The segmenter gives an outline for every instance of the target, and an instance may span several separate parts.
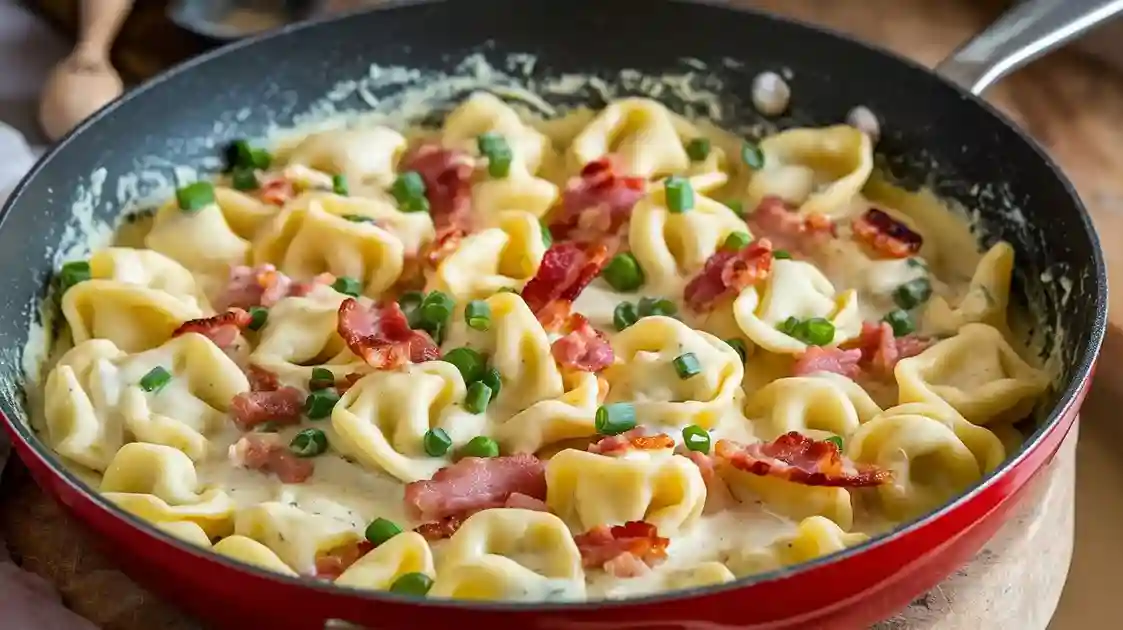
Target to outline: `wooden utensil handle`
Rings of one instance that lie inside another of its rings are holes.
[[[80,24],[75,54],[93,60],[102,61],[106,59],[113,42],[121,26],[131,10],[134,0],[82,0],[80,7]]]

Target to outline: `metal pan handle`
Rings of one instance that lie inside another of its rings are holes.
[[[935,67],[935,72],[973,94],[978,95],[1006,75],[1042,55],[1085,33],[1123,11],[1123,0],[1026,0],[1008,11],[982,32],[967,41]]]

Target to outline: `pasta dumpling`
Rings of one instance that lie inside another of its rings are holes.
[[[468,517],[444,547],[439,559],[437,576],[429,596],[465,599],[514,600],[518,601],[582,599],[585,592],[585,577],[580,553],[570,532],[559,518],[550,513],[523,509],[499,508],[484,510]]]
[[[738,575],[745,576],[811,561],[818,558],[847,549],[867,541],[870,536],[860,533],[847,533],[831,520],[820,516],[812,516],[801,520],[794,533],[780,538],[762,550],[747,550],[731,558],[728,563]]]
[[[214,189],[215,202],[193,211],[182,210],[174,199],[163,205],[156,213],[151,229],[145,238],[145,246],[175,260],[194,272],[225,277],[228,267],[247,263],[250,253],[250,243],[259,227],[275,214],[278,209],[241,192],[217,185]]]
[[[607,402],[633,402],[638,417],[643,418],[645,423],[678,426],[693,424],[711,429],[726,414],[740,405],[742,394],[740,384],[743,377],[743,366],[740,357],[734,349],[723,341],[705,332],[695,330],[673,317],[651,316],[643,318],[614,337],[611,342],[617,361],[603,372],[610,386]],[[692,354],[701,367],[700,372],[688,378],[680,378],[672,362],[684,354]]]
[[[954,300],[954,304],[941,295],[934,295],[927,303],[923,314],[925,325],[928,329],[938,331],[954,331],[969,323],[980,323],[1004,330],[1009,302],[1010,285],[1014,262],[1014,250],[1008,243],[1000,242],[989,249],[979,262],[975,272],[963,295]]]
[[[334,582],[337,585],[370,590],[387,590],[397,578],[409,573],[423,573],[431,578],[435,576],[433,557],[428,543],[422,535],[412,531],[406,531],[398,534],[368,552],[343,572]]]
[[[755,172],[747,187],[748,207],[757,207],[766,196],[776,196],[797,207],[801,214],[820,214],[835,219],[848,215],[854,209],[854,203],[873,168],[872,146],[868,135],[846,124],[823,128],[802,128],[790,129],[764,139],[759,145],[765,159],[763,167]]]
[[[1018,420],[1030,413],[1038,397],[1048,388],[1050,380],[1044,372],[1027,364],[1010,345],[999,330],[985,324],[966,324],[954,336],[937,343],[918,355],[899,362],[894,371],[899,390],[900,402],[927,402],[950,405],[972,423],[980,425],[1007,420]]]
[[[594,420],[596,411],[607,392],[607,384],[602,382],[594,373],[578,372],[569,377],[573,382],[561,396],[537,402],[498,425],[495,431],[495,437],[507,453],[534,453],[546,446],[569,439],[584,438],[596,435]]]
[[[213,551],[218,554],[252,566],[285,575],[296,576],[296,572],[286,564],[272,549],[258,541],[243,535],[232,535],[221,540],[213,545]]]
[[[189,270],[174,260],[153,250],[122,247],[107,247],[94,252],[89,259],[91,278],[109,280],[162,292],[175,297],[187,303],[194,302],[201,311],[209,313],[211,309],[204,293]]]
[[[853,523],[853,508],[849,492],[843,487],[810,486],[773,476],[752,474],[723,462],[718,468],[718,473],[728,485],[733,495],[743,502],[762,501],[774,512],[792,519],[800,520],[814,516],[821,516],[831,520],[844,530],[849,530]]]
[[[168,446],[136,442],[124,445],[116,454],[104,474],[99,490],[105,497],[127,511],[154,524],[185,522],[196,524],[209,538],[224,536],[232,531],[235,506],[228,494],[218,489],[209,489],[201,491],[193,462],[183,452]]]
[[[474,233],[465,238],[456,250],[444,258],[429,281],[428,290],[441,290],[459,301],[485,298],[502,289],[519,289],[535,276],[547,248],[540,222],[530,213],[519,211],[508,211],[498,217],[497,226]]]
[[[454,365],[440,360],[408,365],[398,371],[384,371],[374,372],[358,380],[337,403],[332,413],[332,427],[337,435],[335,443],[337,448],[354,456],[365,465],[385,472],[405,482],[427,479],[440,468],[448,464],[447,457],[433,458],[424,453],[423,442],[425,432],[435,428],[443,428],[456,444],[461,444],[479,434],[482,422],[481,417],[466,413],[461,407],[466,393],[463,377]]]
[[[824,439],[832,435],[847,436],[882,411],[863,388],[848,378],[833,373],[821,372],[808,376],[780,378],[761,388],[747,399],[744,410],[746,417],[754,420],[755,433],[760,439],[770,441],[783,434],[794,431],[815,439]]]
[[[333,129],[310,134],[295,146],[288,155],[288,163],[305,166],[322,171],[346,176],[349,182],[371,184],[380,187],[388,187],[394,180],[396,167],[407,147],[407,140],[398,132],[384,126],[372,126],[349,129]]]
[[[806,343],[780,330],[781,326],[793,318],[800,321],[816,318],[825,319],[833,325],[833,339],[824,345],[835,346],[860,335],[862,322],[857,293],[853,290],[837,291],[820,270],[808,262],[786,259],[774,260],[769,278],[758,285],[745,288],[734,301],[732,308],[738,326],[754,343],[768,351],[780,354],[801,354],[809,347]]]
[[[311,575],[315,573],[316,557],[340,547],[355,543],[360,539],[349,523],[308,512],[289,504],[269,501],[238,511],[235,517],[234,533],[256,541],[267,547],[286,565],[300,574]]]
[[[586,531],[600,525],[619,525],[629,521],[645,521],[655,525],[662,536],[671,536],[690,526],[701,516],[706,501],[706,486],[697,466],[685,457],[673,454],[670,450],[649,453],[640,451],[633,456],[619,458],[566,448],[554,455],[546,464],[547,504],[553,512],[580,531]]]

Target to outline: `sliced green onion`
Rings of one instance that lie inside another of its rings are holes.
[[[670,300],[665,298],[656,298],[644,297],[639,300],[638,305],[638,314],[640,318],[651,316],[664,316],[673,317],[677,312],[678,308],[676,304]]]
[[[914,257],[909,257],[906,261],[907,266],[914,268],[922,269],[927,270],[927,265],[922,259]]]
[[[541,236],[543,241],[544,245],[547,249],[551,247],[553,243],[553,239],[552,234],[548,226],[544,223],[540,223]]]
[[[190,213],[196,212],[209,205],[215,203],[215,197],[213,184],[205,181],[198,181],[181,188],[176,191],[177,204],[182,211]]]
[[[332,189],[333,193],[343,196],[349,195],[349,185],[346,176],[342,174],[337,174],[332,176]]]
[[[617,331],[622,331],[634,324],[638,321],[639,317],[635,304],[627,301],[623,301],[616,306],[613,313],[613,323]]]
[[[266,149],[254,149],[247,140],[242,139],[232,142],[227,152],[228,167],[232,170],[240,168],[245,169],[268,169],[272,162],[272,156]]]
[[[466,305],[465,312],[465,321],[470,328],[480,331],[486,331],[490,328],[491,318],[491,310],[489,305],[486,301],[480,300],[473,300]]]
[[[58,275],[61,290],[65,293],[71,287],[81,282],[91,279],[91,268],[88,262],[84,261],[72,261],[64,264],[61,269]]]
[[[402,528],[392,521],[384,518],[379,517],[372,520],[365,530],[365,538],[376,547],[386,542],[395,536],[403,532]]]
[[[894,292],[893,297],[897,305],[903,309],[909,310],[925,302],[930,298],[932,291],[930,282],[925,278],[918,278],[900,285]]]
[[[254,429],[255,431],[261,433],[276,433],[280,430],[280,425],[275,421],[267,421],[257,425]]]
[[[375,224],[376,220],[372,217],[356,214],[346,214],[340,216],[344,219],[351,222],[360,223]]]
[[[801,323],[799,332],[801,332],[801,341],[809,345],[820,346],[824,346],[829,344],[833,341],[835,334],[835,327],[831,321],[823,318],[811,318]]]
[[[792,257],[790,253],[787,250],[780,249],[774,250],[773,255],[773,259],[791,259]]]
[[[618,435],[636,427],[636,414],[634,405],[630,403],[615,403],[607,405],[600,406],[595,413],[594,426],[598,434],[605,435]]]
[[[247,191],[256,190],[260,185],[255,171],[251,168],[246,168],[238,167],[231,174],[231,182],[234,189],[241,191]]]
[[[426,187],[423,179],[417,171],[408,171],[401,174],[391,186],[390,192],[397,202],[401,211],[406,212],[429,212],[429,204],[425,195]]]
[[[481,134],[477,138],[477,148],[479,153],[484,156],[488,156],[495,152],[510,148],[505,136],[493,131]]]
[[[739,200],[730,200],[724,203],[728,207],[736,214],[740,217],[744,217],[744,211],[743,202]]]
[[[421,306],[425,297],[424,293],[417,291],[409,291],[402,294],[397,300],[399,305],[407,314]]]
[[[158,392],[169,383],[172,377],[169,371],[161,366],[158,366],[153,368],[141,378],[139,385],[143,390],[150,393],[154,393]]]
[[[337,292],[354,297],[360,297],[362,286],[358,279],[346,276],[341,276],[334,281],[331,286]]]
[[[480,382],[487,386],[491,389],[491,400],[495,400],[498,396],[502,388],[502,380],[500,372],[494,368],[489,368],[479,382]]]
[[[764,155],[760,147],[756,144],[749,141],[745,141],[741,150],[741,158],[745,165],[754,170],[759,170],[764,167],[765,161]]]
[[[794,337],[797,330],[801,323],[799,319],[793,316],[789,317],[783,322],[777,326],[777,330],[783,333]]]
[[[481,381],[477,380],[468,387],[464,407],[469,413],[476,414],[483,413],[487,409],[493,393],[490,387],[485,384]]]
[[[694,205],[694,192],[689,180],[680,176],[670,176],[665,181],[665,193],[667,206],[668,210],[674,213],[682,213],[693,209]]]
[[[499,447],[495,440],[487,436],[480,435],[473,438],[462,447],[460,451],[461,456],[466,457],[475,457],[486,458],[497,457],[499,454]]]
[[[421,304],[419,310],[420,321],[426,329],[443,327],[451,315],[455,307],[453,299],[443,292],[435,290],[426,295]]]
[[[308,386],[311,391],[319,390],[325,388],[334,387],[336,379],[334,374],[330,369],[315,366],[312,370]]]
[[[452,446],[452,441],[447,432],[440,428],[436,428],[426,431],[423,437],[423,450],[431,457],[441,457],[445,455]]]
[[[699,374],[702,370],[700,363],[696,355],[688,352],[681,355],[672,360],[672,364],[679,378],[685,380]]]
[[[685,148],[687,154],[691,161],[696,162],[704,161],[709,155],[711,151],[711,142],[708,138],[702,137],[697,137],[688,142]]]
[[[683,443],[688,450],[701,453],[709,453],[711,446],[711,437],[708,431],[696,425],[688,425],[682,429]]]
[[[314,428],[310,428],[302,430],[295,435],[290,443],[289,448],[295,455],[306,458],[316,456],[326,452],[328,445],[328,440],[326,435],[322,430]]]
[[[468,347],[460,347],[448,351],[441,359],[455,366],[463,377],[465,383],[469,385],[481,379],[486,371],[486,359],[477,351]]]
[[[389,591],[394,593],[417,596],[425,596],[432,587],[434,581],[428,575],[418,572],[413,572],[404,574],[397,578],[390,586]]]
[[[887,313],[882,320],[889,324],[893,331],[895,337],[901,337],[909,334],[915,331],[915,323],[909,312],[901,309]]]
[[[504,150],[495,152],[488,155],[488,173],[492,178],[501,179],[508,177],[513,159],[513,154],[509,148]]]
[[[249,313],[251,318],[248,328],[253,331],[259,331],[266,324],[268,317],[268,309],[260,306],[254,306],[249,309]]]
[[[725,339],[726,344],[733,348],[741,358],[741,362],[745,363],[747,359],[747,346],[743,340],[734,338]]]
[[[824,441],[834,444],[841,453],[844,446],[844,441],[842,437],[836,435],[826,438]]]
[[[305,412],[309,419],[314,420],[320,420],[329,417],[340,398],[338,392],[333,388],[324,388],[313,391],[306,397],[305,406]]]
[[[622,292],[631,292],[643,285],[645,278],[643,271],[633,254],[629,252],[624,252],[614,256],[605,267],[600,274],[613,289]]]
[[[723,249],[734,251],[739,251],[749,245],[752,240],[751,235],[745,232],[732,232],[727,237],[723,245]]]

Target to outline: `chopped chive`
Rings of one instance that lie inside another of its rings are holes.
[[[743,202],[739,200],[729,200],[724,204],[731,209],[734,213],[740,217],[744,217],[744,211]]]
[[[686,152],[691,161],[696,162],[704,161],[709,155],[711,151],[711,141],[707,138],[703,137],[699,137],[691,140],[686,146]]]
[[[337,174],[332,176],[332,189],[333,193],[343,196],[349,195],[349,185],[346,176],[342,174]]]
[[[63,293],[73,286],[90,279],[92,275],[91,268],[88,262],[84,261],[74,261],[63,264],[58,276],[60,287]]]
[[[614,256],[605,267],[600,274],[611,287],[617,291],[626,292],[634,291],[644,284],[645,278],[641,267],[632,253],[624,252]]]
[[[598,434],[605,435],[617,435],[632,429],[636,426],[636,415],[634,406],[630,403],[616,403],[600,406],[595,413],[594,427]]]
[[[742,363],[745,363],[747,359],[747,346],[743,340],[734,338],[725,339],[726,344],[734,349],[740,357]]]
[[[419,308],[419,317],[422,324],[427,330],[442,327],[448,320],[454,310],[455,304],[451,297],[440,291],[435,290],[426,295]]]
[[[325,388],[312,391],[306,398],[305,405],[305,413],[310,420],[320,420],[329,417],[340,398],[338,392],[333,388]]]
[[[376,220],[372,217],[356,214],[345,214],[340,217],[348,221],[356,223],[361,223],[376,224]]]
[[[312,370],[308,385],[310,391],[314,391],[326,388],[334,387],[336,381],[334,373],[330,369],[315,366]]]
[[[741,158],[745,165],[754,170],[759,170],[764,167],[765,159],[764,155],[760,147],[756,144],[750,141],[745,141],[742,146],[741,153]]]
[[[249,309],[249,313],[251,318],[250,322],[247,327],[253,331],[259,331],[266,324],[268,317],[268,309],[260,306],[254,306]]]
[[[773,259],[791,259],[792,257],[790,253],[786,250],[783,249],[773,250]]]
[[[145,391],[151,393],[157,393],[170,382],[172,375],[163,366],[158,366],[153,368],[140,379],[139,386]]]
[[[893,297],[897,305],[903,309],[909,310],[925,302],[930,298],[932,291],[930,282],[925,278],[918,278],[900,285],[894,292]]]
[[[733,232],[728,235],[723,245],[723,249],[734,251],[739,251],[747,246],[752,241],[752,237],[747,232]]]
[[[912,317],[908,311],[902,309],[898,309],[888,313],[884,316],[883,321],[889,324],[893,331],[895,337],[901,337],[909,334],[915,331],[916,326]]]
[[[489,437],[480,435],[473,438],[460,449],[460,455],[463,457],[475,457],[486,458],[497,457],[499,454],[499,447],[495,440]]]
[[[622,331],[634,324],[638,321],[639,317],[635,304],[627,301],[623,301],[616,306],[613,313],[613,323],[617,331]]]
[[[487,302],[482,300],[473,300],[466,305],[465,312],[465,321],[470,328],[480,331],[486,331],[490,328],[491,318],[491,309]]]
[[[215,203],[215,197],[213,183],[202,181],[198,181],[180,188],[176,192],[177,204],[182,211],[190,213],[196,212],[209,205]]]
[[[665,298],[658,298],[644,297],[639,300],[638,305],[638,314],[640,318],[651,316],[665,316],[672,317],[676,315],[678,308],[676,304],[670,300]]]
[[[711,438],[709,432],[702,428],[696,425],[688,425],[682,429],[683,443],[688,450],[705,454],[709,453],[711,445]]]
[[[809,345],[820,346],[824,346],[829,344],[833,341],[835,334],[835,326],[829,320],[822,318],[812,318],[802,322],[801,327],[802,337],[801,341]]]
[[[553,239],[551,231],[545,223],[540,223],[541,236],[543,241],[544,245],[547,249],[551,247],[553,243]]]
[[[469,413],[476,414],[483,413],[487,409],[493,393],[490,387],[485,384],[481,381],[477,380],[468,387],[464,407]]]
[[[452,441],[447,432],[440,428],[434,428],[425,432],[423,439],[423,450],[431,457],[441,457],[445,455],[452,446]]]
[[[289,448],[295,455],[305,458],[317,456],[325,452],[328,446],[328,440],[326,435],[322,430],[314,428],[310,428],[302,430],[295,435],[290,443]]]
[[[480,382],[488,386],[491,390],[491,400],[495,400],[498,396],[502,388],[502,380],[500,372],[494,368],[489,368],[479,382]]]
[[[835,435],[827,438],[823,441],[834,444],[840,452],[843,450],[844,442],[842,437]]]
[[[417,171],[408,171],[400,174],[391,187],[390,192],[397,202],[401,211],[406,212],[429,212],[429,205],[426,195],[426,188],[424,180]]]
[[[259,183],[256,172],[253,169],[240,167],[231,172],[231,182],[234,189],[241,191],[249,191],[259,189]]]
[[[688,352],[681,355],[672,360],[672,364],[679,378],[685,380],[699,374],[702,370],[696,355]]]
[[[665,181],[665,189],[666,201],[668,210],[674,213],[682,213],[693,209],[694,205],[694,192],[689,180],[679,176],[670,176]]]
[[[461,374],[466,384],[470,385],[480,380],[486,374],[486,359],[477,351],[468,347],[461,347],[450,350],[441,359],[455,366]]]
[[[392,521],[384,518],[378,517],[369,523],[365,530],[365,538],[376,547],[386,542],[395,536],[403,532],[402,528]]]
[[[412,572],[401,575],[390,586],[389,591],[395,593],[416,596],[425,596],[432,587],[434,581],[428,575],[418,572]]]
[[[334,281],[331,286],[337,292],[354,297],[359,297],[362,288],[360,282],[354,278],[346,276],[341,276]]]

